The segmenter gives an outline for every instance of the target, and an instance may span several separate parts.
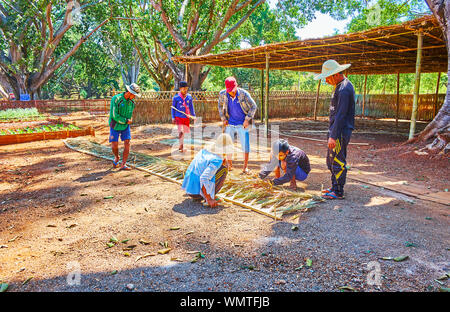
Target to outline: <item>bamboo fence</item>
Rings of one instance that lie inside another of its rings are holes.
[[[81,100],[48,100],[25,101],[0,101],[0,109],[17,108],[26,108],[37,107],[40,113],[63,114],[82,111],[94,114],[109,114],[110,98],[105,99]],[[313,117],[315,104],[317,96],[316,92],[290,91],[282,91],[272,90],[269,97],[269,118],[288,118]],[[142,97],[136,99],[136,106],[133,115],[134,122],[141,124],[170,122],[172,99],[176,92],[171,90],[166,92],[145,92]],[[396,104],[397,100],[397,94],[367,94],[364,107],[365,117],[380,118],[396,118],[397,112]],[[218,91],[200,91],[191,93],[193,98],[196,115],[202,118],[203,122],[214,122],[220,120],[218,112]],[[421,94],[419,98],[417,120],[426,121],[432,120],[444,101],[445,94],[439,94],[437,100],[435,94]],[[410,120],[413,98],[413,94],[401,94],[399,98],[398,118]],[[317,102],[317,116],[329,116],[330,93],[320,93]],[[254,119],[260,119],[261,109],[261,91],[251,91],[251,95],[257,104],[258,108]],[[363,97],[360,93],[356,95],[356,115],[361,116]]]
[[[290,118],[313,117],[315,104],[317,96],[316,92],[290,91],[270,91],[269,102],[269,118]],[[150,92],[137,99],[137,104],[133,116],[135,122],[144,124],[149,123],[162,123],[171,121],[171,112],[172,98],[177,92]],[[368,94],[364,105],[365,117],[380,118],[396,118],[396,104],[397,94],[373,95]],[[211,122],[220,121],[218,110],[218,92],[192,92],[193,101],[196,115],[202,117],[203,122]],[[436,102],[436,94],[423,94],[419,96],[418,120],[429,121],[434,118],[435,107],[439,110],[445,98],[445,94],[439,94]],[[410,119],[413,98],[412,94],[399,95],[399,119]],[[328,116],[331,97],[331,93],[320,93],[317,102],[317,116]],[[261,109],[261,91],[254,91],[250,94],[257,104],[258,108],[254,119],[260,119]],[[360,117],[362,110],[362,95],[357,94],[355,107],[356,115]]]
[[[40,113],[48,113],[57,115],[60,114],[66,114],[76,112],[88,112],[92,114],[105,114],[109,113],[110,105],[110,99],[106,98],[102,99],[73,100],[42,100],[20,101],[0,100],[0,110],[12,108],[37,108]]]

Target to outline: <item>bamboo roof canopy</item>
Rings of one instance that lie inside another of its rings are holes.
[[[421,31],[423,35],[422,62],[421,72],[447,72],[448,56],[444,37],[437,21],[433,15],[428,15],[402,24],[379,27],[365,31],[334,36],[320,39],[313,39],[276,43],[245,49],[231,51],[219,54],[211,54],[199,56],[177,56],[172,59],[176,62],[187,64],[201,64],[215,66],[266,69],[266,55],[269,55],[269,66],[271,70],[288,70],[319,73],[324,62],[329,59],[333,59],[342,64],[352,64],[345,74],[376,74],[415,73],[418,44],[417,34]]]

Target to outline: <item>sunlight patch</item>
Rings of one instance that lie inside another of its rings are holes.
[[[370,199],[370,202],[363,206],[367,207],[378,206],[387,204],[393,201],[395,199],[391,197],[389,197],[375,196]]]

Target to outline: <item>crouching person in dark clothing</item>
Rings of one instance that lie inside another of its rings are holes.
[[[281,139],[274,142],[272,146],[272,153],[270,162],[264,166],[259,175],[260,179],[265,179],[273,170],[275,174],[275,177],[272,181],[274,185],[281,185],[290,182],[289,188],[296,190],[297,188],[296,181],[304,181],[308,176],[311,170],[309,159],[304,151],[296,147],[290,145],[286,140]],[[284,176],[280,176],[282,172]]]

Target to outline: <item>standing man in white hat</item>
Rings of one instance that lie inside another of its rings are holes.
[[[127,91],[116,95],[111,99],[110,113],[109,120],[110,132],[109,141],[112,147],[112,151],[115,157],[113,163],[114,169],[120,166],[120,170],[130,170],[131,168],[126,165],[130,149],[130,142],[131,138],[130,125],[132,122],[132,114],[135,106],[134,97],[140,97],[140,88],[137,84],[133,83],[130,86],[126,85]],[[120,164],[119,151],[119,135],[124,144],[124,149],[121,163]]]
[[[331,171],[331,180],[332,184],[331,188],[323,191],[322,197],[326,199],[344,199],[344,188],[347,170],[346,166],[347,146],[350,141],[351,135],[354,128],[355,110],[355,92],[352,83],[341,73],[352,65],[350,64],[341,65],[334,60],[327,60],[322,67],[322,73],[316,76],[314,80],[325,79],[327,83],[335,87],[335,88],[330,106],[329,129],[327,136],[328,141],[327,162],[328,169]]]

